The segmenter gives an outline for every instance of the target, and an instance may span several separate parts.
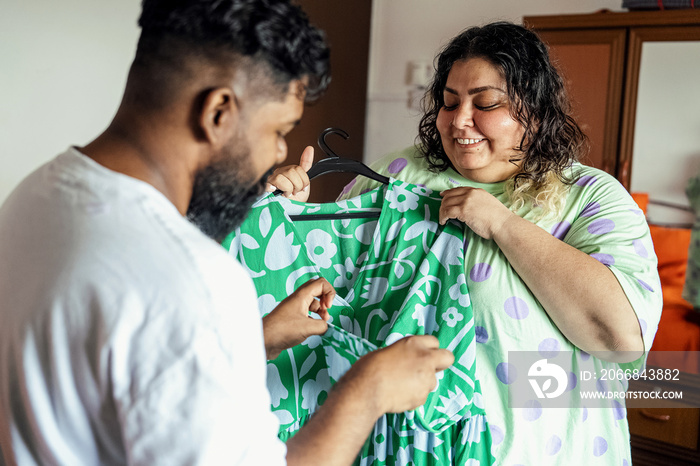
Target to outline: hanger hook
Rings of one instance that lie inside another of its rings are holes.
[[[319,147],[323,150],[327,157],[340,158],[328,145],[326,141],[326,137],[330,134],[337,134],[344,138],[344,139],[348,139],[349,137],[348,133],[341,129],[333,127],[329,127],[322,131],[318,138],[318,143]]]

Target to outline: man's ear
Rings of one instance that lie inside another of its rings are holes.
[[[229,140],[236,127],[239,117],[239,110],[238,101],[232,89],[227,87],[219,87],[211,90],[206,93],[200,113],[198,122],[204,136],[213,147],[219,148]]]

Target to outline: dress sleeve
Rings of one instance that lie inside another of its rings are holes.
[[[627,297],[638,319],[646,353],[650,350],[661,315],[662,297],[656,258],[647,222],[642,212],[629,194],[619,182],[605,172],[584,166],[576,174],[568,204],[572,207],[570,221],[565,220],[556,226],[560,231],[568,229],[562,240],[596,259],[608,267],[616,277]],[[644,357],[635,363],[636,368],[644,362]]]

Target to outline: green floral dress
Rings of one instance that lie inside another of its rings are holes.
[[[303,283],[312,278],[324,277],[335,287],[337,294],[330,312],[331,324],[326,335],[310,337],[300,345],[286,351],[268,364],[268,381],[273,411],[280,420],[280,438],[287,440],[303,425],[325,400],[331,387],[360,356],[409,335],[430,334],[438,338],[442,347],[455,353],[455,364],[438,375],[438,384],[424,405],[412,411],[381,416],[363,448],[355,464],[448,464],[489,465],[493,463],[490,432],[487,425],[479,382],[475,376],[475,355],[476,345],[473,314],[464,271],[465,237],[463,227],[454,221],[442,227],[436,222],[441,199],[428,188],[393,180],[389,184],[344,201],[325,204],[300,203],[268,194],[256,203],[246,221],[224,241],[224,246],[249,270],[258,291],[261,314],[265,315]]]

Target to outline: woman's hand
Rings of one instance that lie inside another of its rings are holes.
[[[313,166],[314,150],[312,146],[307,146],[302,153],[299,165],[290,165],[277,168],[269,178],[266,189],[268,193],[280,188],[282,195],[290,199],[302,202],[307,202],[310,192],[310,181],[307,175],[307,171]]]
[[[440,192],[443,197],[439,213],[439,221],[442,226],[450,219],[455,219],[464,223],[478,235],[486,239],[492,239],[498,230],[513,213],[492,195],[482,189],[467,187],[459,187]]]
[[[292,347],[302,342],[310,336],[324,334],[327,329],[327,322],[330,317],[327,310],[331,305],[335,295],[335,291],[328,281],[323,278],[310,280],[300,287],[291,295],[280,303],[273,311],[263,318],[263,333],[268,361],[274,359],[284,350]],[[309,316],[309,312],[317,313],[322,319],[316,319]]]

